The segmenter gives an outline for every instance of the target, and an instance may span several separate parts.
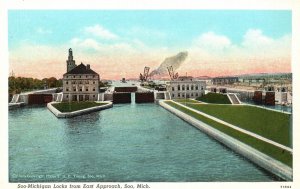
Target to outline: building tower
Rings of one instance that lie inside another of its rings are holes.
[[[68,72],[74,68],[76,67],[75,60],[73,60],[73,53],[71,47],[69,50],[69,54],[67,62],[66,60],[67,66],[67,72]]]

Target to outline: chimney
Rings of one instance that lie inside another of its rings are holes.
[[[87,64],[86,69],[89,70],[90,68],[90,64]]]

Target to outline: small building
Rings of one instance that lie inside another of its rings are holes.
[[[63,75],[63,101],[93,101],[97,100],[99,91],[99,84],[100,78],[99,74],[94,71],[91,69],[89,63],[85,66],[82,62],[79,66],[76,65],[74,59],[73,61],[72,49],[69,49],[69,58],[67,61],[67,71],[68,72]]]
[[[170,92],[170,95],[172,99],[177,98],[196,98],[205,94],[206,84],[206,82],[204,81],[196,80],[195,81],[193,77],[187,76],[181,76],[183,77],[178,77],[178,79],[168,82],[167,83],[167,91]]]

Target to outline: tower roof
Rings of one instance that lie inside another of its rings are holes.
[[[97,73],[83,64],[82,62],[81,64],[77,66],[68,72],[63,75],[68,74],[97,74],[98,76],[98,73]]]

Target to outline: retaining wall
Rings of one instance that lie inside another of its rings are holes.
[[[93,107],[76,111],[71,112],[67,112],[63,113],[56,109],[52,104],[56,104],[60,102],[51,102],[47,104],[47,107],[56,117],[61,118],[68,118],[77,116],[87,114],[89,113],[98,111],[110,108],[113,106],[112,102],[106,101],[102,101],[107,103],[109,103],[108,104],[100,106]]]
[[[245,144],[225,134],[201,121],[198,120],[176,109],[162,101],[159,101],[159,104],[164,108],[171,112],[200,130],[209,135],[236,152],[242,155],[251,161],[270,172],[285,180],[292,181],[293,177],[293,172],[291,168],[284,164],[276,160]]]

